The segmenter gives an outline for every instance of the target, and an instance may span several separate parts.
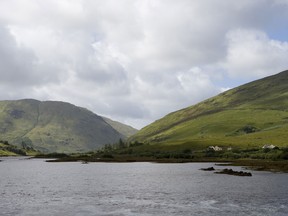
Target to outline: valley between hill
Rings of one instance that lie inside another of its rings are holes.
[[[15,142],[19,141],[18,137],[28,148],[30,139],[37,150],[49,149],[50,153],[54,151],[59,153],[37,155],[43,157],[62,158],[58,161],[111,162],[127,162],[140,161],[163,162],[193,162],[216,161],[223,162],[232,161],[238,164],[255,166],[264,169],[288,171],[288,70],[278,74],[248,83],[220,94],[195,105],[173,112],[145,127],[136,133],[129,127],[101,117],[85,109],[64,103],[46,102],[41,103],[33,100],[28,100],[13,102],[0,102],[0,117],[2,137],[13,138]],[[119,126],[122,131],[131,135],[128,140],[122,139],[124,135],[120,133]],[[63,154],[63,148],[71,155]],[[89,153],[74,153],[85,151]],[[34,113],[29,111],[34,109]]]

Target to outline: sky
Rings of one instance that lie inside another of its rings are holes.
[[[243,0],[239,1],[223,0],[24,0],[0,0],[0,100],[10,100],[28,98],[43,100],[63,101],[87,108],[96,113],[133,126],[138,129],[172,112],[194,104],[229,89],[254,80],[278,73],[288,68],[288,0]]]

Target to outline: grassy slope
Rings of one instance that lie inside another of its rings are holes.
[[[87,110],[67,103],[59,102],[41,102],[34,100],[20,100],[18,101],[0,101],[0,139],[7,140],[11,143],[20,145],[23,140],[27,142],[33,141],[32,142],[33,147],[41,151],[58,152],[67,152],[86,151],[91,150],[108,143],[117,142],[122,136],[99,116]]]
[[[130,142],[135,140],[152,144],[161,144],[161,146],[179,146],[179,145],[196,148],[202,148],[209,145],[238,146],[262,146],[263,144],[272,143],[281,146],[287,146],[288,112],[288,72],[286,71],[279,74],[249,83],[234,89],[228,91],[193,106],[172,113],[144,128],[131,138]],[[239,132],[235,132],[248,125],[258,128],[257,132],[248,134]]]
[[[37,154],[40,153],[32,149],[26,149],[20,148],[16,146],[8,144],[5,144],[0,141],[0,156],[17,156],[22,155],[20,156],[27,155],[32,156]]]
[[[0,156],[17,156],[17,154],[6,149],[7,146],[2,143],[0,143]]]

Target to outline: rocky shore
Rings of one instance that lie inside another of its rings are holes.
[[[252,173],[248,172],[239,171],[235,171],[231,169],[224,169],[218,172],[214,172],[217,174],[225,174],[229,175],[242,176],[252,176]]]

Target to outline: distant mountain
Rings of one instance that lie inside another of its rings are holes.
[[[192,106],[169,114],[161,119],[145,127],[129,139],[131,142],[136,141],[143,142],[160,146],[174,146],[192,148],[202,148],[210,145],[231,146],[255,146],[259,147],[265,144],[273,144],[279,146],[288,146],[288,70],[284,72],[252,82],[230,90]]]
[[[0,101],[0,140],[6,140],[13,144],[20,146],[24,145],[29,146],[44,152],[82,152],[96,149],[105,145],[118,142],[120,138],[125,139],[128,134],[123,134],[115,129],[101,117],[84,108],[78,107],[68,103],[63,102],[47,101],[43,102],[31,99],[23,99],[25,100],[9,101]],[[122,125],[122,131],[126,127],[130,130],[129,126]]]
[[[117,131],[123,135],[126,139],[135,134],[139,131],[138,130],[132,127],[122,123],[115,121],[112,120],[108,118],[102,116],[103,119]]]

